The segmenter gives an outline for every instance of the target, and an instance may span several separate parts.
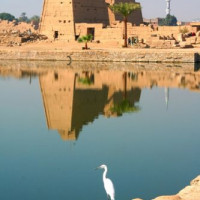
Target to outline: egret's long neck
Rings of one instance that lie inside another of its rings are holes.
[[[104,168],[103,176],[103,180],[107,179],[106,178],[107,172],[107,167]]]

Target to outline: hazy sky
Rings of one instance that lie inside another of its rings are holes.
[[[26,12],[29,17],[30,17],[36,14],[36,15],[40,15],[41,13],[42,6],[43,2],[43,0],[0,0],[0,13],[3,12],[7,12],[12,14],[18,17],[22,12]],[[196,18],[200,18],[200,0],[171,0],[171,14],[172,14],[176,16],[178,20],[189,21]],[[165,15],[166,4],[166,0],[138,0],[136,1],[140,2],[143,8],[143,17],[147,18],[164,17]]]

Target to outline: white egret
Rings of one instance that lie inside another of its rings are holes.
[[[103,182],[105,190],[107,194],[108,200],[110,197],[110,200],[115,200],[115,193],[114,186],[111,180],[106,177],[107,173],[108,170],[106,165],[102,164],[104,165],[102,165],[96,168],[99,169],[104,169],[103,176]]]

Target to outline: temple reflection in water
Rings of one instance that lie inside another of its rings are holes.
[[[111,109],[116,105],[120,105],[120,103],[126,100],[131,106],[132,109],[135,103],[139,101],[141,92],[141,88],[131,85],[132,81],[128,73],[120,71],[110,71],[88,72],[89,71],[81,72],[76,72],[72,70],[58,70],[49,72],[45,75],[40,76],[40,84],[44,105],[47,123],[49,129],[57,129],[63,140],[76,140],[83,126],[91,122],[101,114],[105,115],[106,117],[117,116],[121,114]]]
[[[13,76],[20,79],[28,77],[31,84],[31,78],[39,76],[41,91],[45,112],[47,124],[48,128],[59,132],[63,140],[76,140],[83,126],[91,122],[100,115],[108,117],[114,117],[119,116],[126,112],[135,112],[141,110],[137,104],[140,100],[141,93],[142,89],[147,88],[159,87],[163,88],[163,100],[168,108],[171,87],[172,88],[179,88],[188,89],[195,92],[200,92],[200,75],[199,66],[191,64],[182,65],[156,64],[142,64],[130,63],[126,64],[118,63],[111,64],[105,63],[74,63],[73,66],[66,68],[66,63],[50,63],[54,66],[49,67],[49,63],[28,63],[29,67],[27,67],[27,63],[17,63],[21,67],[16,67],[16,62],[0,63],[0,76],[4,77]],[[82,71],[86,68],[88,70]]]

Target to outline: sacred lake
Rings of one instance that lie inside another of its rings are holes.
[[[189,183],[193,178],[200,174],[200,150],[199,146],[200,136],[200,125],[199,121],[200,111],[199,101],[200,97],[200,73],[198,64],[115,63],[75,62],[69,63],[59,61],[55,62],[11,61],[0,61],[0,68],[0,168],[0,199],[7,200],[25,199],[34,200],[56,200],[103,200],[107,199],[102,182],[102,171],[93,170],[100,165],[105,163],[108,167],[108,176],[113,182],[115,187],[117,200],[129,200],[138,197],[148,200],[161,195],[175,194]]]

